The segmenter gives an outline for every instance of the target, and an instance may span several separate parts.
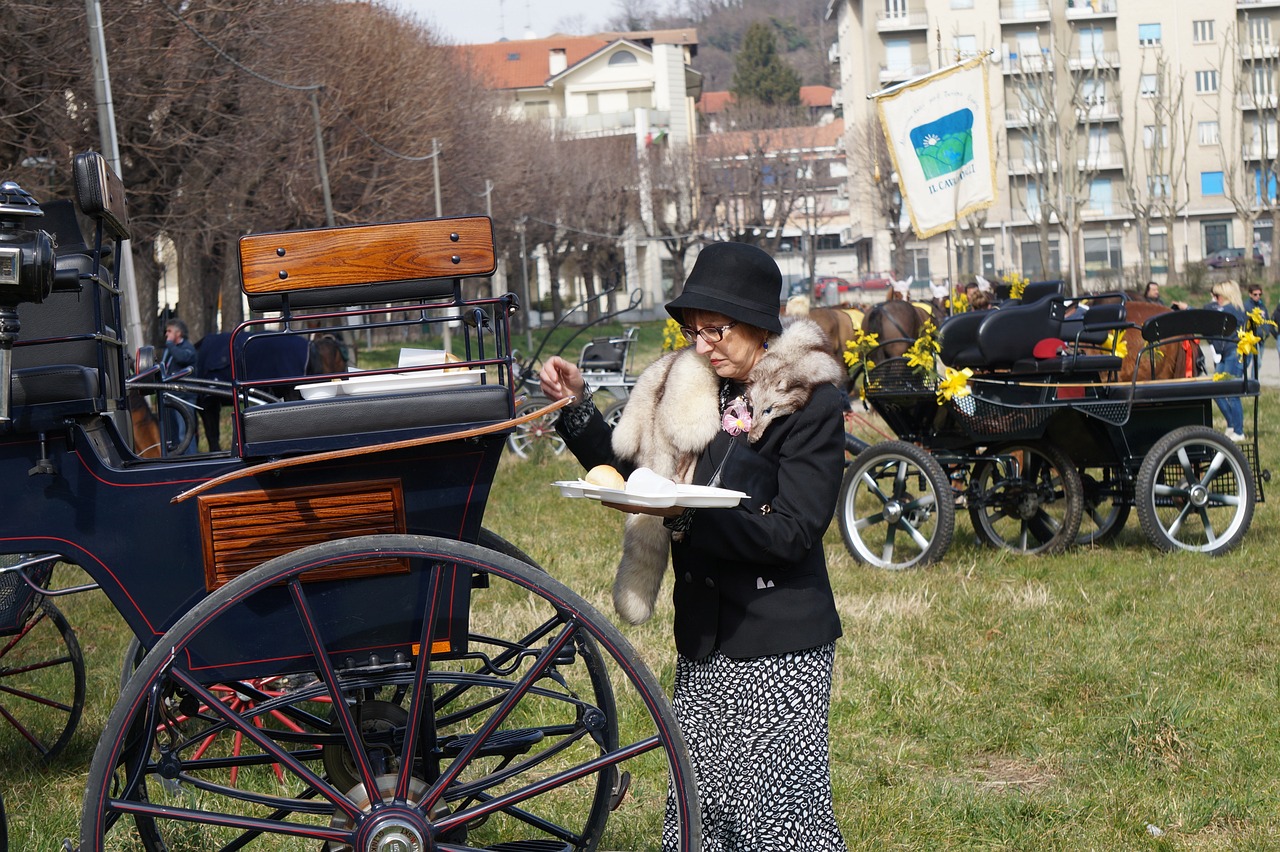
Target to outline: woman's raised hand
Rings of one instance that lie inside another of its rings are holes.
[[[542,393],[553,402],[571,396],[581,399],[585,391],[585,381],[578,367],[560,356],[551,356],[542,366],[539,376]]]

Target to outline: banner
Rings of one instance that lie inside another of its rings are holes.
[[[916,236],[919,240],[954,227],[965,214],[991,206],[996,200],[995,164],[987,74],[987,63],[984,55],[896,86],[871,96],[877,99],[877,111],[889,148],[900,190]]]

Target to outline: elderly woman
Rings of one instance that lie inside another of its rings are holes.
[[[572,395],[577,401],[563,412],[557,428],[584,467],[611,463],[625,475],[640,465],[682,482],[734,489],[750,495],[734,508],[619,509],[630,512],[613,596],[620,615],[634,624],[648,619],[670,554],[674,570],[675,643],[678,652],[673,704],[689,746],[700,799],[704,848],[709,852],[846,849],[833,815],[828,748],[828,719],[835,641],[842,634],[821,543],[833,513],[843,468],[842,367],[831,357],[824,334],[809,320],[793,320],[784,331],[777,314],[782,275],[767,253],[742,243],[716,243],[702,250],[680,296],[666,306],[691,346],[663,356],[642,374],[613,433],[596,410],[578,368],[561,358],[549,358],[540,375],[543,392],[553,400]],[[673,806],[669,803],[664,848],[676,847]]]

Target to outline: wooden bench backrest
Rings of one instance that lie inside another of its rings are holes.
[[[242,288],[254,310],[278,310],[286,300],[291,307],[309,307],[383,303],[419,299],[445,298],[452,294],[452,281],[459,278],[489,276],[497,269],[491,221],[486,217],[468,217],[248,235],[239,240]]]

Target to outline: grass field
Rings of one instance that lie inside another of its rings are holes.
[[[927,569],[894,573],[861,567],[848,556],[834,523],[826,535],[827,553],[846,634],[838,646],[831,733],[837,814],[851,849],[1263,850],[1280,848],[1280,645],[1276,633],[1280,600],[1274,555],[1280,548],[1280,523],[1274,503],[1262,503],[1242,547],[1220,559],[1158,552],[1142,538],[1135,517],[1113,545],[1055,556],[1021,557],[978,547],[963,512],[946,560]],[[58,601],[79,634],[90,676],[84,718],[68,749],[50,766],[40,766],[24,742],[0,725],[0,752],[8,768],[2,784],[12,850],[57,850],[63,837],[75,837],[89,758],[115,697],[127,630],[98,593],[86,593]],[[484,523],[528,552],[539,564],[610,615],[608,591],[620,541],[621,517],[592,503],[559,498],[547,483],[578,475],[571,458],[506,459],[501,464]],[[668,601],[647,625],[623,630],[659,678],[669,685],[673,661]],[[1278,470],[1275,391],[1262,401],[1262,467]],[[628,831],[626,808],[615,816],[623,840],[611,848],[657,849],[658,839]],[[75,569],[60,568],[54,579],[65,585],[78,581]],[[657,351],[657,327],[646,330],[647,358]],[[662,778],[652,778],[637,789],[661,790]]]

